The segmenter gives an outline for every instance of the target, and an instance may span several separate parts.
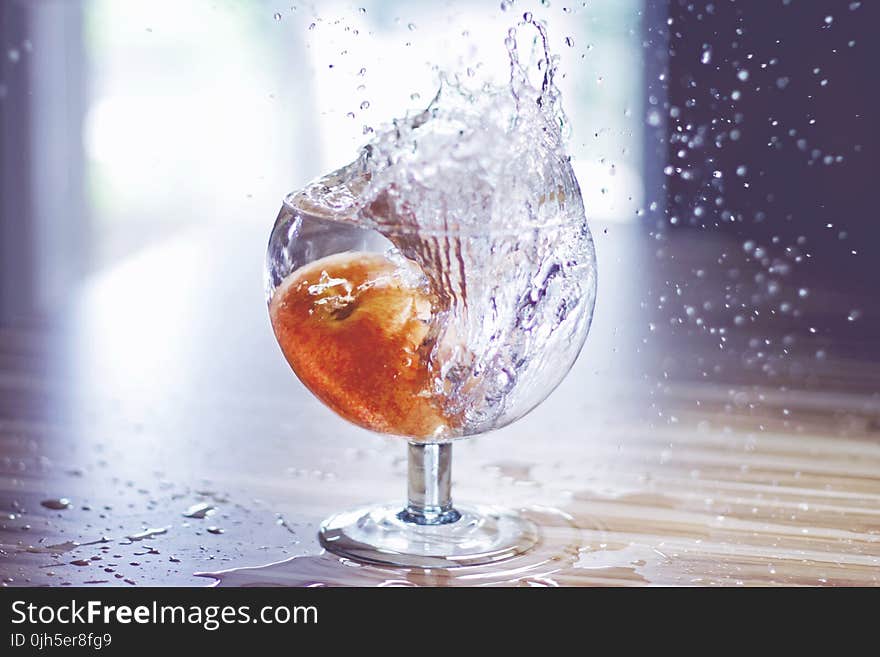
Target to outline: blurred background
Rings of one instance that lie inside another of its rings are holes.
[[[0,0],[0,211],[0,319],[8,327],[59,327],[73,371],[102,387],[155,385],[157,390],[210,386],[239,372],[232,385],[243,385],[283,368],[271,342],[260,293],[263,246],[284,195],[353,158],[374,127],[426,105],[436,90],[439,70],[503,81],[508,73],[504,36],[528,11],[547,23],[571,130],[570,149],[599,251],[600,286],[596,322],[580,368],[591,376],[568,385],[569,395],[581,398],[608,377],[656,391],[669,379],[820,387],[876,360],[878,328],[876,296],[878,235],[872,179],[877,170],[877,92],[874,82],[876,3],[835,1],[669,0],[363,2],[27,0]]]
[[[375,127],[426,106],[438,89],[440,71],[505,84],[510,74],[504,39],[528,10],[548,23],[551,51],[560,59],[560,85],[571,124],[570,149],[592,220],[636,226],[648,203],[662,216],[660,152],[645,157],[647,28],[662,26],[662,7],[646,10],[639,0],[620,0],[583,5],[482,2],[294,2],[223,0],[116,2],[108,0],[3,0],[0,111],[2,119],[2,285],[0,303],[3,324],[23,332],[36,325],[59,337],[59,356],[40,355],[64,371],[66,393],[80,396],[137,393],[126,398],[167,406],[169,395],[217,394],[220,387],[251,391],[256,380],[287,395],[298,388],[274,346],[262,297],[262,261],[268,234],[285,194],[352,160]],[[620,370],[621,357],[608,345],[622,323],[611,313],[602,313],[591,371]],[[632,240],[615,239],[601,256],[614,264],[632,260]],[[634,302],[638,277],[611,276],[618,286]],[[521,47],[530,51],[534,34],[528,34]]]
[[[14,285],[3,294],[7,310],[45,309],[81,277],[107,268],[181,231],[229,221],[249,224],[266,233],[283,195],[335,167],[352,160],[371,127],[426,105],[436,92],[437,69],[464,71],[472,65],[506,73],[505,31],[520,19],[520,7],[502,11],[496,3],[423,3],[401,2],[292,4],[266,1],[207,0],[116,3],[108,0],[3,0],[4,225],[28,224],[30,234],[10,236],[4,262],[31,243],[35,297]],[[642,94],[640,13],[637,0],[606,3],[587,14],[554,8],[553,46],[568,72],[563,84],[575,128],[574,152],[581,175],[597,181],[584,189],[595,217],[629,218],[643,201],[641,137]],[[610,164],[621,185],[610,185]]]

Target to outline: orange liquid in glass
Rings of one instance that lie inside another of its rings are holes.
[[[378,254],[349,252],[326,257],[304,266],[290,274],[276,290],[270,303],[270,317],[276,337],[287,360],[302,382],[318,397],[341,416],[358,425],[379,432],[421,438],[432,436],[448,424],[431,390],[431,375],[422,346],[428,333],[432,309],[432,297],[402,272],[399,265]]]

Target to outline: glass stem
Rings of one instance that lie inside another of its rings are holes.
[[[459,520],[460,514],[452,507],[451,488],[451,465],[452,447],[451,443],[437,444],[408,443],[408,498],[406,508],[397,515],[401,520],[421,525],[435,525],[451,523]]]

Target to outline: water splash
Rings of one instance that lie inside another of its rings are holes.
[[[304,219],[347,223],[377,231],[386,239],[388,258],[414,262],[422,279],[413,283],[429,288],[433,304],[429,330],[419,350],[431,373],[427,395],[436,397],[449,423],[432,437],[441,440],[478,433],[507,424],[529,412],[560,382],[576,358],[592,317],[596,286],[595,253],[578,184],[565,149],[569,129],[555,80],[559,60],[550,54],[545,25],[532,18],[509,30],[505,41],[510,63],[509,84],[498,87],[468,75],[441,74],[438,92],[428,106],[378,129],[353,163],[326,176],[288,197],[270,243],[267,291],[270,298],[293,268],[285,248]],[[531,52],[524,54],[520,42],[532,42]]]

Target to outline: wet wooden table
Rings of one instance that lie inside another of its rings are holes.
[[[573,372],[547,402],[524,420],[493,435],[455,444],[454,491],[456,498],[520,507],[541,525],[542,543],[530,553],[494,566],[446,571],[410,571],[361,566],[320,553],[316,525],[330,512],[372,501],[402,499],[405,485],[405,445],[346,425],[307,393],[288,370],[273,340],[261,292],[262,229],[218,231],[209,240],[185,233],[91,279],[55,316],[42,322],[8,322],[0,331],[0,572],[4,585],[382,585],[877,585],[880,570],[880,367],[859,355],[875,330],[867,308],[852,342],[826,331],[800,332],[773,345],[755,344],[755,326],[743,349],[718,349],[716,333],[660,330],[676,321],[663,312],[654,248],[626,228],[598,228],[600,291],[594,330]],[[810,301],[825,313],[835,298],[816,287]],[[712,252],[683,244],[681,256]],[[793,329],[810,325],[808,306]],[[778,359],[762,353],[784,344]]]

